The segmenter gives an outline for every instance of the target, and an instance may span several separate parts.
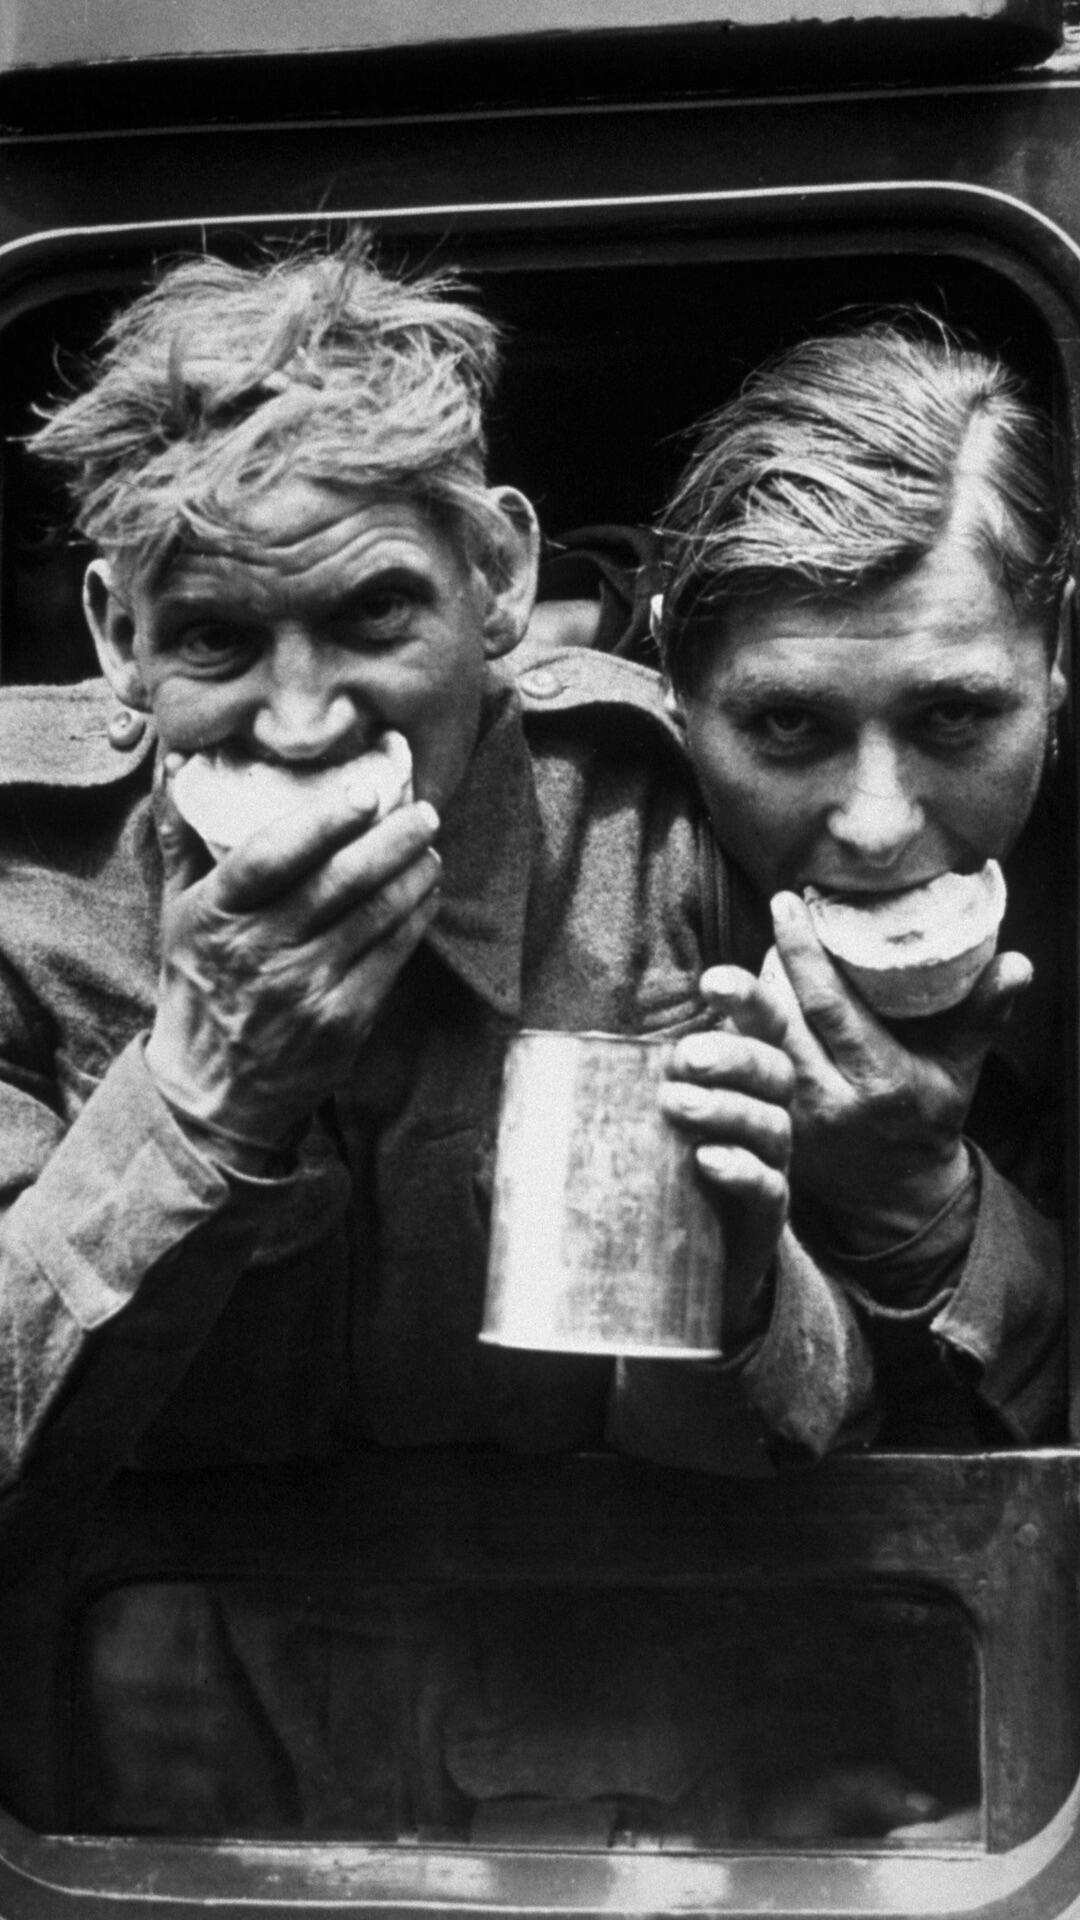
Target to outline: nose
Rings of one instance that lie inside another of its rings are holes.
[[[362,745],[364,723],[357,705],[355,688],[344,677],[335,649],[301,626],[291,626],[278,632],[263,658],[259,697],[252,728],[255,741],[264,752],[282,760],[314,760]]]
[[[877,733],[861,739],[849,769],[843,795],[829,813],[828,828],[835,842],[861,866],[882,875],[898,864],[924,827],[923,809],[916,793],[912,791],[902,752],[895,741]]]

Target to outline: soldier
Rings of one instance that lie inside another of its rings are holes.
[[[373,1447],[485,1443],[538,1453],[611,1442],[645,1448],[659,1420],[682,1433],[681,1366],[503,1351],[478,1343],[485,1267],[485,1205],[503,1049],[517,1025],[654,1032],[686,1024],[708,1003],[710,838],[654,679],[631,665],[567,651],[515,678],[503,667],[532,610],[538,535],[529,502],[485,477],[483,414],[498,360],[493,329],[445,284],[391,279],[354,240],[342,251],[241,268],[206,258],[176,265],[114,321],[86,391],[57,405],[33,444],[69,475],[81,529],[95,545],[84,597],[106,684],[5,694],[0,702],[4,896],[0,998],[2,1443],[10,1540],[45,1542],[125,1464],[157,1468],[343,1458]],[[88,1644],[90,1824],[163,1829],[399,1832],[403,1801],[394,1730],[409,1722],[423,1758],[405,1824],[453,1824],[475,1792],[451,1778],[449,1737],[430,1701],[459,1693],[470,1656],[417,1597],[388,1616],[357,1601],[348,1625],[298,1620],[271,1583],[258,1603],[187,1584],[122,1590],[98,1611]],[[856,1424],[870,1393],[868,1362],[843,1294],[811,1267],[784,1229],[792,1074],[774,1013],[751,1006],[730,1025],[681,1041],[664,1105],[696,1137],[698,1167],[731,1224],[722,1362],[701,1368],[692,1392],[707,1465],[761,1470],[774,1439],[818,1455]],[[181,770],[198,756],[240,777],[310,778],[379,751],[390,733],[411,749],[413,795],[377,821],[365,783],[316,783],[319,796],[213,858],[174,803]],[[649,1796],[657,1781],[614,1776],[615,1741],[596,1729],[590,1789]],[[673,1805],[702,1765],[695,1735],[661,1784]]]
[[[900,1445],[1039,1443],[1064,1437],[1065,1378],[1062,1232],[1064,988],[1060,853],[1068,833],[1055,761],[1071,609],[1069,488],[1056,469],[1051,429],[1011,369],[915,315],[808,339],[764,367],[706,423],[665,518],[665,592],[658,624],[673,711],[684,730],[735,894],[740,990],[783,1016],[782,1044],[794,1067],[792,1219],[802,1243],[843,1280],[875,1354],[875,1435]],[[1009,902],[998,952],[959,1001],[926,1018],[881,1018],[824,949],[803,896],[807,887],[870,911],[949,874],[974,875],[992,858],[1004,864]]]

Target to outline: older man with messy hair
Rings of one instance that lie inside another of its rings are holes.
[[[691,1022],[708,1000],[712,845],[653,677],[575,649],[516,683],[504,665],[532,609],[538,534],[529,502],[485,477],[484,411],[498,366],[495,332],[446,282],[395,280],[358,244],[248,267],[203,258],[176,265],[114,321],[83,391],[58,403],[31,444],[69,476],[81,529],[95,545],[84,600],[106,682],[0,695],[0,828],[4,899],[0,953],[1,1441],[10,1537],[25,1556],[126,1465],[160,1469],[349,1458],[373,1448],[460,1443],[545,1452],[634,1438],[635,1367],[480,1345],[489,1172],[503,1050],[519,1024],[655,1033]],[[122,1590],[98,1615],[86,1647],[83,1824],[135,1830],[467,1831],[471,1806],[492,1796],[652,1807],[658,1828],[725,1753],[678,1665],[691,1733],[652,1760],[649,1662],[604,1737],[606,1691],[593,1665],[566,1711],[591,1744],[586,1771],[520,1731],[541,1711],[543,1686],[519,1681],[517,1648],[483,1620],[452,1650],[455,1614],[419,1594],[302,1619],[273,1589],[230,1599],[194,1584]],[[775,1437],[820,1454],[857,1420],[870,1392],[867,1360],[846,1301],[784,1235],[791,1073],[772,1014],[751,1011],[742,1033],[698,1032],[675,1053],[666,1109],[695,1136],[701,1177],[728,1215],[731,1248],[720,1366],[708,1366],[709,1464],[761,1470]],[[413,796],[377,821],[362,788],[330,785],[214,861],[174,804],[173,782],[191,759],[306,778],[363,757],[391,732],[411,749]],[[670,1362],[667,1381],[644,1381],[651,1421],[684,1368]],[[728,1802],[717,1791],[702,1819],[722,1828]],[[22,1807],[18,1767],[6,1803]]]

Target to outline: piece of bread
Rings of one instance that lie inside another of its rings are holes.
[[[412,761],[408,743],[398,731],[386,731],[371,749],[347,763],[305,771],[301,764],[286,765],[239,757],[226,751],[191,755],[177,771],[170,789],[177,808],[217,859],[261,828],[310,802],[323,803],[335,788],[343,788],[360,811],[368,804],[373,810],[370,825],[412,798]]]
[[[946,873],[923,885],[900,892],[860,900],[857,896],[823,894],[809,887],[804,895],[818,937],[874,1011],[891,1018],[924,1017],[957,1005],[967,996],[995,951],[1006,898],[1005,884],[998,861],[990,860],[975,874]]]

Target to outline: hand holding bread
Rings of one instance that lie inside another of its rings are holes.
[[[199,837],[176,803],[175,787],[186,763],[168,759],[158,827],[166,873],[158,1011],[145,1054],[150,1073],[178,1117],[213,1142],[217,1156],[246,1169],[252,1150],[270,1150],[294,1134],[326,1096],[344,1083],[386,995],[437,910],[440,866],[433,844],[440,823],[431,805],[411,803],[404,757],[394,750],[381,756],[382,794],[361,762],[312,774],[277,768],[283,779],[248,781],[236,766],[199,781],[184,800],[198,820]],[[207,873],[205,845],[221,856]]]
[[[762,970],[762,981],[785,1008],[785,1047],[794,1066],[792,1190],[824,1211],[834,1243],[852,1252],[875,1252],[897,1244],[929,1223],[967,1180],[970,1167],[962,1132],[983,1060],[1017,996],[1031,979],[1031,964],[1020,954],[1002,954],[988,963],[962,1005],[933,1017],[885,1025],[822,945],[811,909],[798,895],[784,893],[772,901],[776,942]]]

